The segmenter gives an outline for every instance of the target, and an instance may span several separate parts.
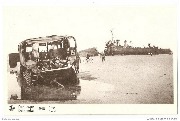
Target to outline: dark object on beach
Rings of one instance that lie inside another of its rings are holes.
[[[17,62],[21,61],[20,60],[19,53],[10,53],[9,56],[9,62],[10,68],[15,68],[17,66]]]
[[[12,94],[10,98],[10,100],[17,100],[18,98],[17,94]]]

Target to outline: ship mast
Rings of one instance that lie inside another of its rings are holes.
[[[114,38],[113,35],[113,30],[110,30],[112,35],[112,43]]]

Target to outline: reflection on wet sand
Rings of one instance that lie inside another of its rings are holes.
[[[82,79],[83,80],[89,80],[89,81],[97,79],[97,78],[92,76],[89,72],[90,71],[83,71],[85,72],[81,72],[78,74],[78,78]]]
[[[114,86],[110,84],[98,82],[99,81],[93,81],[95,78],[87,72],[82,73],[78,74],[78,77],[80,77],[80,86],[78,86],[79,89],[75,89],[78,87],[76,86],[72,87],[66,87],[65,89],[61,89],[60,92],[63,92],[63,97],[60,99],[60,97],[58,98],[59,100],[54,100],[56,98],[53,98],[53,100],[45,100],[48,95],[42,97],[40,94],[38,100],[21,100],[20,97],[21,97],[20,92],[20,88],[17,84],[18,88],[14,89],[11,87],[9,89],[9,94],[8,98],[10,98],[11,94],[17,94],[19,98],[17,99],[19,100],[9,100],[8,102],[9,104],[24,103],[33,104],[40,103],[42,104],[51,102],[52,103],[102,103],[102,98],[104,98],[107,92],[110,92],[114,90]],[[12,74],[8,77],[11,77],[11,80],[15,80],[16,77],[15,74]],[[78,99],[74,100],[72,96],[72,94],[76,95]],[[85,79],[87,80],[82,80],[81,78]],[[13,81],[14,84],[17,82]],[[52,90],[48,91],[51,92],[51,91]],[[40,92],[39,90],[38,92]],[[58,95],[60,96],[60,94]]]

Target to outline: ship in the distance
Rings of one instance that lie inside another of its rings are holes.
[[[108,40],[110,41],[106,42],[105,49],[104,51],[105,55],[109,56],[112,55],[151,55],[166,54],[172,54],[172,51],[169,49],[164,49],[157,47],[159,46],[155,46],[153,45],[152,47],[150,43],[149,42],[147,47],[133,47],[132,45],[132,41],[130,41],[124,40],[124,45],[122,45],[120,44],[120,40],[114,40],[113,38],[113,34],[111,30],[112,36],[112,40]]]

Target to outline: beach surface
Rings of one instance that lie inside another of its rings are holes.
[[[91,57],[91,61],[87,62],[83,56],[81,59],[80,68],[80,72],[78,76],[80,80],[81,92],[79,96],[78,96],[76,100],[50,101],[40,101],[18,100],[9,100],[11,94],[17,94],[20,98],[20,88],[16,80],[16,75],[8,73],[8,103],[33,104],[173,104],[174,102],[173,67],[173,55],[152,55],[154,56],[146,55],[127,55],[123,56],[106,56],[106,61],[102,62],[100,56]]]

